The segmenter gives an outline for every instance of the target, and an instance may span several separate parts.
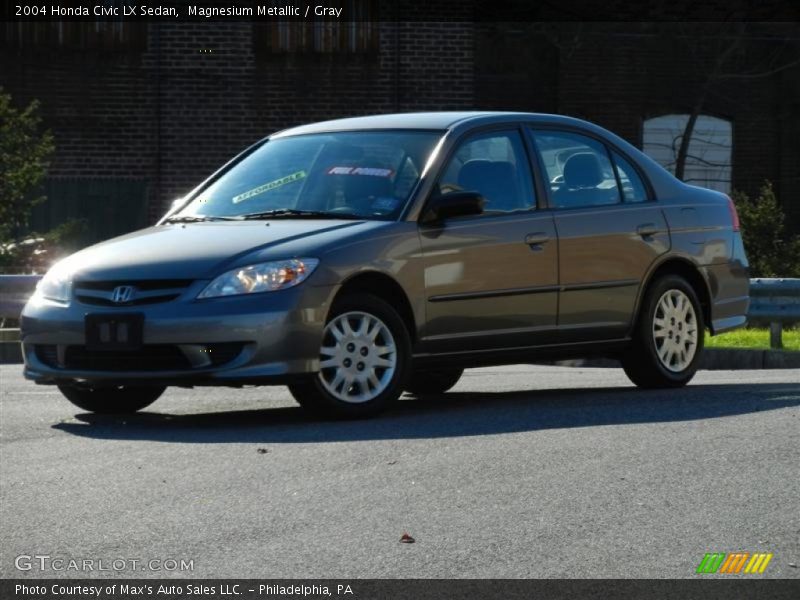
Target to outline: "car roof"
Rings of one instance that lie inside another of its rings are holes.
[[[498,122],[521,120],[532,122],[545,122],[553,124],[591,126],[588,122],[566,116],[538,113],[483,111],[452,111],[448,112],[422,112],[375,115],[345,118],[314,123],[283,130],[270,136],[272,139],[291,136],[336,131],[403,129],[414,130],[437,130],[442,131],[465,125],[476,126]]]

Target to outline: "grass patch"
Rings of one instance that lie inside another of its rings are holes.
[[[706,332],[705,343],[706,347],[715,348],[769,349],[769,329],[746,328],[737,330],[712,337]],[[800,329],[787,329],[783,331],[783,350],[796,351],[800,351]]]

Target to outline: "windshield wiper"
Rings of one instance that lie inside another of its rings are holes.
[[[237,219],[232,217],[220,216],[187,215],[176,215],[166,219],[164,223],[190,223],[210,221],[219,221],[223,220],[228,221]]]
[[[366,217],[351,213],[334,213],[322,211],[293,209],[283,208],[267,211],[250,213],[237,217],[245,220],[253,220],[285,217],[290,218],[294,217],[305,218],[345,219],[352,219],[361,220]]]

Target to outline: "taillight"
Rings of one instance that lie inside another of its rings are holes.
[[[728,201],[728,205],[732,221],[732,225],[733,231],[740,231],[740,222],[738,214],[735,205],[733,201],[730,197],[727,197]]]

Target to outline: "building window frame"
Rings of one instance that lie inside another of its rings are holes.
[[[733,183],[733,162],[735,139],[734,120],[721,115],[704,113],[698,116],[693,130],[684,171],[684,182],[730,194]],[[673,112],[656,115],[642,120],[642,151],[674,175],[677,157],[686,123],[690,117],[688,113]]]

